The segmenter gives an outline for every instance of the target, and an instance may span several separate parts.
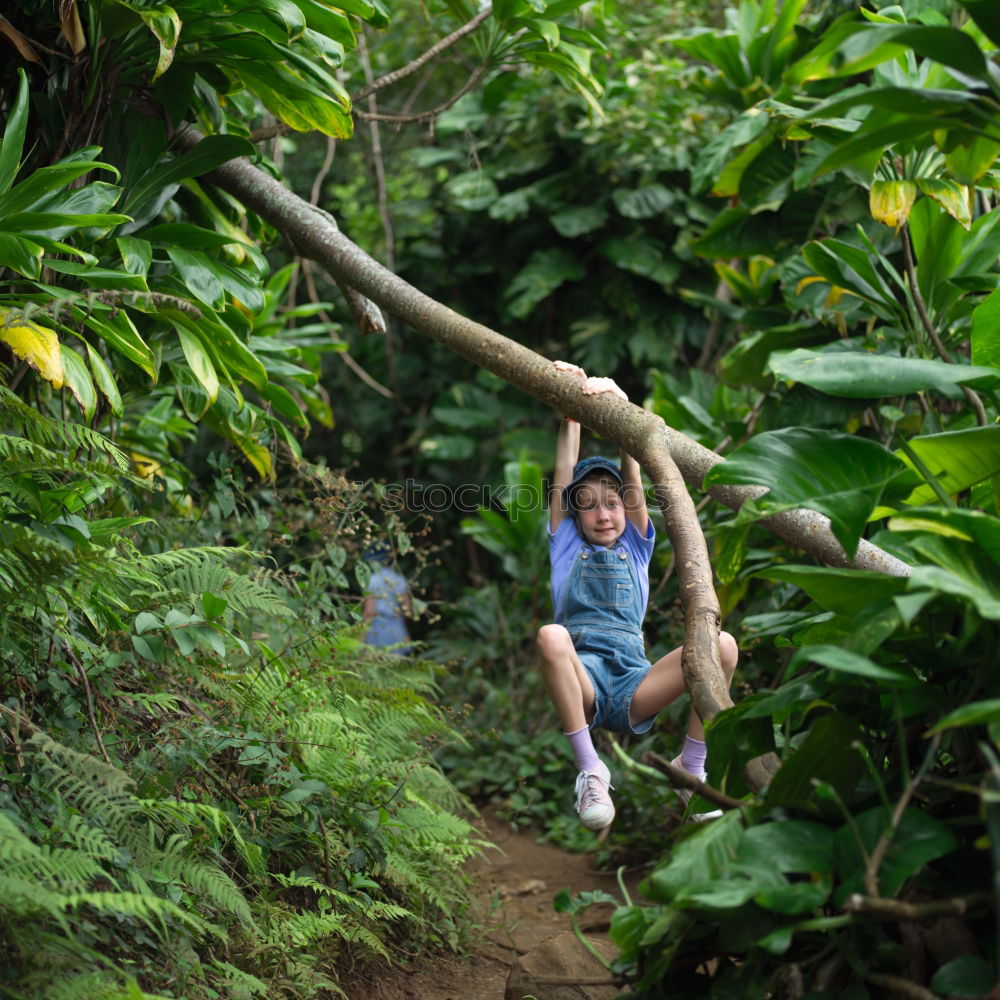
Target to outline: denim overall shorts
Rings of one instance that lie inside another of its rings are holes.
[[[569,633],[578,656],[592,682],[595,692],[594,719],[590,728],[603,727],[614,732],[642,734],[652,728],[653,716],[632,726],[629,721],[629,711],[633,694],[652,666],[646,656],[641,626],[645,608],[641,607],[636,565],[624,546],[608,549],[585,546],[577,555],[571,568],[564,597],[562,620]]]

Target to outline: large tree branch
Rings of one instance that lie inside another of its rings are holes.
[[[212,173],[210,179],[238,198],[291,240],[300,252],[321,264],[337,281],[354,288],[431,339],[462,356],[565,415],[577,419],[639,460],[653,483],[676,558],[686,630],[683,667],[696,711],[705,721],[732,704],[719,662],[718,637],[719,610],[705,543],[685,481],[699,489],[706,470],[723,458],[666,426],[661,418],[612,394],[583,395],[578,377],[556,369],[548,359],[437,302],[383,267],[344,236],[324,215],[243,158],[227,163]],[[873,546],[862,543],[852,564],[830,532],[828,520],[811,512],[798,511],[772,517],[762,523],[786,539],[833,565],[851,565],[906,576],[909,567]],[[712,490],[712,495],[735,509],[760,489],[729,487]],[[202,136],[189,127],[177,139],[182,149],[191,149]]]
[[[724,458],[663,423],[661,419],[643,409],[606,394],[590,397],[581,395],[575,378],[556,372],[548,360],[487,327],[461,316],[418,290],[382,266],[337,230],[336,223],[243,158],[228,162],[211,175],[214,181],[257,211],[307,255],[325,267],[337,281],[354,288],[425,335],[510,382],[514,386],[570,416],[586,415],[586,424],[620,447],[638,448],[640,439],[653,430],[665,434],[668,451],[688,485],[701,491],[704,475]],[[910,566],[862,539],[852,561],[831,532],[829,518],[811,510],[794,510],[764,519],[759,523],[775,534],[831,566],[873,570],[896,576],[909,576]],[[714,499],[734,510],[765,491],[759,487],[718,485],[707,491]],[[177,136],[178,146],[188,151],[203,137],[189,126]]]

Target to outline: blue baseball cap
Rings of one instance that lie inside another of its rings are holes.
[[[574,498],[577,489],[585,479],[597,473],[607,473],[617,481],[620,486],[624,486],[619,464],[604,456],[591,456],[578,462],[574,468],[572,480],[566,488],[565,495],[569,509],[575,512]]]

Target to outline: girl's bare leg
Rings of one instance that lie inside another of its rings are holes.
[[[550,696],[565,732],[573,732],[588,726],[593,717],[595,697],[593,686],[575,651],[569,633],[563,625],[552,624],[541,627],[537,639],[543,677]]]
[[[630,721],[634,724],[656,714],[675,700],[686,689],[681,668],[681,650],[679,646],[656,662],[635,692],[630,708]],[[730,633],[722,632],[720,636],[720,658],[723,671],[730,682],[735,671],[738,659],[738,647]],[[692,710],[689,722],[688,735],[699,740],[704,740],[704,729],[698,716]]]
[[[540,628],[537,639],[544,679],[572,750],[578,771],[574,789],[577,812],[583,825],[594,831],[605,829],[613,821],[615,810],[610,796],[611,778],[609,769],[597,755],[588,726],[594,715],[595,696],[593,686],[574,648],[568,632],[563,625],[551,624]]]

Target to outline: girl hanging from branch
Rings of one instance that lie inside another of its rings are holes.
[[[679,647],[651,665],[646,655],[642,629],[649,592],[648,570],[656,535],[648,514],[637,461],[622,451],[619,463],[599,455],[579,460],[580,424],[566,417],[560,425],[551,493],[549,532],[554,623],[541,627],[537,639],[544,680],[576,761],[576,808],[582,823],[595,832],[609,826],[615,815],[610,771],[595,750],[591,731],[600,726],[615,732],[646,733],[657,715],[685,690]],[[692,712],[683,748],[672,764],[705,781],[706,749],[701,720]],[[555,367],[582,377],[584,394],[611,392],[627,397],[610,378],[590,378],[578,367],[558,360]],[[720,633],[720,661],[728,682],[732,679],[738,659],[738,646],[730,634]],[[692,793],[681,789],[678,793],[686,803]]]

